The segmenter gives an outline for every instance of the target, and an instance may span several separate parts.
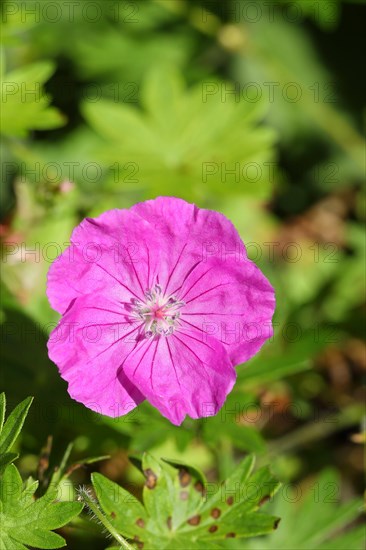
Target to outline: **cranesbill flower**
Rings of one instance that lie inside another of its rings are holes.
[[[193,418],[214,415],[222,406],[236,379],[235,366],[251,358],[272,334],[271,320],[275,305],[273,288],[255,264],[247,258],[245,247],[232,223],[219,212],[201,209],[178,198],[162,197],[138,204],[127,210],[112,209],[95,218],[86,218],[73,232],[70,246],[51,266],[48,277],[48,297],[52,307],[63,315],[49,339],[49,355],[58,367],[61,375],[67,382],[71,397],[99,413],[113,417],[124,415],[146,399],[173,423],[179,425],[187,415]]]

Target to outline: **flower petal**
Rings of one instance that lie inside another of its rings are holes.
[[[212,257],[232,255],[243,258],[247,257],[245,247],[234,225],[224,216],[217,212],[200,208],[181,199],[170,197],[160,197],[136,205],[130,209],[150,225],[152,234],[156,235],[159,244],[158,249],[160,260],[158,266],[159,278],[165,292],[174,293],[180,286],[192,269],[194,270],[201,263]],[[149,235],[146,236],[149,242]]]
[[[275,307],[274,291],[269,282],[253,262],[247,259],[237,262],[231,258],[224,260],[211,258],[199,267],[186,282],[181,290],[180,297],[186,304],[182,309],[181,322],[184,326],[194,326],[197,330],[210,335],[219,340],[224,344],[234,365],[244,362],[254,355],[273,333],[271,322]]]
[[[234,383],[236,375],[234,365],[249,360],[272,334],[271,321],[275,306],[273,288],[257,267],[248,260],[243,242],[232,223],[219,213],[201,209],[180,199],[169,197],[160,197],[154,200],[138,204],[128,210],[111,210],[94,219],[86,218],[73,232],[70,247],[51,266],[48,277],[48,295],[51,305],[65,316],[49,339],[49,355],[59,367],[62,377],[69,382],[69,394],[90,408],[113,417],[124,414],[146,398],[175,424],[180,424],[187,414],[194,418],[216,414]],[[177,304],[177,313],[170,317],[173,333],[167,336],[146,337],[142,326],[146,313],[142,306],[155,292],[167,300],[154,311],[157,316],[166,315],[171,304]]]
[[[211,257],[225,257],[233,254],[237,257],[246,258],[245,248],[233,224],[221,214],[213,211],[201,209],[180,199],[168,197],[160,197],[156,199],[140,203],[128,210],[110,210],[95,218],[86,218],[74,230],[71,239],[72,245],[54,262],[49,270],[47,292],[52,307],[61,313],[65,311],[75,297],[93,292],[102,292],[110,288],[112,293],[118,292],[118,284],[122,292],[126,290],[141,298],[146,290],[158,282],[166,293],[174,293],[193,269]]]
[[[97,296],[85,296],[76,299],[66,312],[56,329],[51,334],[48,344],[49,356],[58,366],[61,376],[69,383],[68,390],[71,397],[99,413],[114,417],[125,414],[131,410],[145,398],[124,374],[121,366],[124,360],[137,344],[139,332],[139,324],[130,320],[128,312],[122,304]]]
[[[127,210],[111,210],[94,219],[86,218],[74,230],[71,239],[72,244],[52,265],[48,274],[47,294],[52,307],[63,314],[75,298],[92,293],[103,294],[126,300],[132,297],[141,298],[149,285],[149,274],[153,267],[154,256],[153,251],[159,247],[151,239],[147,244],[145,236],[149,228],[147,223],[142,221],[140,217]]]
[[[186,330],[178,331],[171,336],[154,338],[141,343],[125,362],[123,368],[126,375],[137,388],[144,394],[151,404],[155,407],[174,424],[180,425],[187,414],[193,418],[197,418],[215,415],[222,406],[236,379],[236,374],[224,346],[217,340],[205,335],[203,341],[201,332],[194,329],[189,328]]]

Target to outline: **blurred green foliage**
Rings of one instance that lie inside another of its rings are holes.
[[[226,479],[246,452],[257,452],[260,462],[271,460],[275,474],[283,481],[303,484],[330,465],[340,472],[334,482],[342,487],[336,502],[361,494],[362,475],[363,407],[362,377],[365,370],[364,317],[365,216],[363,115],[365,88],[362,78],[363,55],[361,35],[365,1],[312,1],[183,0],[9,1],[2,2],[1,62],[2,245],[1,328],[3,370],[0,384],[14,405],[31,393],[36,399],[26,427],[14,450],[24,449],[17,467],[25,478],[37,468],[38,455],[49,434],[55,435],[54,462],[59,463],[68,441],[75,439],[73,452],[76,463],[89,454],[112,454],[98,469],[116,482],[142,484],[125,459],[127,451],[150,451],[155,457],[168,456],[201,467],[211,479]],[[109,208],[127,208],[135,202],[161,195],[177,195],[198,205],[219,210],[234,222],[248,248],[248,253],[270,279],[276,290],[275,336],[248,365],[238,367],[238,381],[223,410],[214,418],[187,422],[179,429],[171,425],[146,403],[120,420],[97,416],[71,400],[46,352],[47,335],[59,317],[50,309],[45,294],[46,274],[51,262],[66,247],[73,227],[86,215],[95,216]],[[257,543],[260,548],[360,548],[361,535],[342,531],[357,516],[355,503],[337,512],[305,499],[298,509],[309,518],[300,531],[285,527],[296,507],[287,501],[273,512],[285,518],[275,534]],[[69,548],[105,548],[98,528],[89,535],[82,521],[67,535]],[[75,470],[75,482],[89,483],[88,471]],[[233,548],[247,548],[242,541],[229,541]],[[341,536],[329,543],[334,528]]]

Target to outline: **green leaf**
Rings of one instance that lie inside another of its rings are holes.
[[[64,119],[56,108],[49,106],[50,98],[46,96],[43,89],[43,85],[49,78],[54,70],[53,64],[46,61],[30,64],[2,76],[1,85],[1,102],[2,106],[1,113],[1,133],[7,136],[22,137],[26,137],[29,131],[33,129],[48,129],[60,126],[64,123]]]
[[[295,491],[287,488],[276,497],[272,511],[276,514],[280,514],[283,519],[279,530],[267,537],[261,539],[260,544],[255,541],[251,541],[244,547],[254,550],[276,550],[280,548],[286,550],[291,550],[295,548],[299,550],[337,550],[361,550],[363,546],[363,538],[358,528],[344,532],[345,528],[361,514],[363,507],[361,499],[355,499],[345,503],[340,501],[340,479],[338,473],[333,470],[329,469],[323,471],[319,477],[302,497],[298,486]]]
[[[157,65],[146,76],[141,91],[142,110],[130,105],[103,99],[95,103],[85,102],[82,107],[83,113],[89,123],[106,142],[106,147],[99,147],[94,153],[113,174],[112,180],[125,190],[138,187],[161,194],[172,194],[172,186],[189,197],[201,196],[205,191],[221,195],[230,191],[266,197],[270,188],[264,164],[273,157],[274,133],[258,123],[264,115],[265,106],[263,102],[252,103],[241,101],[228,94],[223,102],[221,94],[228,84],[224,82],[203,82],[187,90],[183,86],[181,74],[174,67]],[[250,162],[259,165],[258,172],[262,174],[254,183],[246,168]],[[230,176],[228,171],[234,169],[235,175]],[[201,192],[197,186],[197,181],[201,182]]]
[[[16,459],[17,459],[19,455],[16,453],[5,453],[1,455],[0,456],[0,473],[4,468],[4,467],[11,463]]]
[[[153,119],[156,124],[160,127],[162,131],[174,131],[174,127],[176,112],[179,108],[181,97],[184,92],[184,83],[183,79],[179,73],[174,71],[169,71],[169,68],[159,66],[150,71],[144,87],[141,100],[143,105],[148,113]],[[162,81],[165,84],[162,86]]]
[[[92,481],[97,497],[102,508],[112,523],[118,530],[122,534],[127,537],[133,538],[134,534],[140,534],[141,530],[139,523],[147,521],[147,515],[145,510],[141,503],[127,491],[98,473],[93,473],[91,477]]]
[[[22,544],[13,540],[4,533],[2,533],[0,538],[3,550],[27,550],[27,548]]]
[[[18,436],[21,430],[29,410],[31,404],[33,400],[33,397],[29,397],[16,406],[4,424],[4,418],[6,405],[5,394],[1,394],[1,408],[0,415],[1,413],[0,446],[0,468],[17,458],[18,455],[12,453],[8,453]]]
[[[175,460],[158,459],[145,452],[142,462],[134,460],[137,467],[143,471],[146,480],[143,490],[143,504],[123,489],[100,474],[93,474],[92,482],[101,507],[113,527],[122,535],[139,545],[144,544],[144,548],[172,548],[177,549],[194,548],[217,548],[216,542],[231,537],[243,538],[270,532],[277,526],[278,518],[257,511],[263,500],[270,497],[275,492],[279,485],[269,472],[268,468],[262,468],[253,474],[254,458],[249,456],[237,468],[229,479],[222,485],[208,483],[202,473],[192,466]]]
[[[16,508],[21,496],[22,485],[22,481],[19,473],[15,465],[11,464],[5,470],[0,480],[0,500],[2,503],[3,513],[8,509],[12,509],[16,510]]]
[[[24,504],[24,506],[31,504],[33,501],[33,497],[39,485],[39,482],[31,477],[30,476],[24,484],[24,489],[22,495],[22,501]]]
[[[37,548],[43,549],[47,549],[60,548],[66,545],[65,540],[61,536],[57,534],[52,532],[38,531],[37,529],[29,530],[28,525],[24,528],[18,528],[15,539],[20,542],[31,546]]]
[[[65,525],[81,512],[82,504],[75,502],[56,502],[57,487],[37,500],[32,497],[39,483],[31,479],[24,484],[16,467],[12,464],[6,468],[3,475],[0,479],[0,499],[1,507],[0,518],[1,522],[0,543],[0,548],[24,548],[29,546],[42,549],[59,548],[66,545],[64,539],[51,531]]]

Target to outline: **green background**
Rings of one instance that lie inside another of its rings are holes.
[[[321,483],[320,472],[330,465],[334,470],[322,498],[313,497],[309,526],[329,498],[332,505],[362,493],[363,376],[366,368],[364,335],[364,141],[362,130],[365,88],[363,76],[362,22],[365,16],[365,2],[315,1],[194,1],[174,0],[57,2],[4,2],[2,8],[2,65],[1,106],[2,199],[1,212],[2,268],[1,305],[3,370],[1,384],[11,405],[31,394],[36,397],[19,445],[23,453],[18,465],[24,477],[37,469],[39,454],[50,434],[54,439],[50,468],[60,459],[68,442],[75,441],[73,456],[76,461],[90,455],[111,455],[110,459],[75,472],[74,483],[88,482],[90,471],[97,470],[139,493],[140,480],[128,464],[128,453],[148,450],[157,456],[179,457],[204,470],[211,480],[226,478],[240,457],[255,451],[260,463],[268,463],[290,492],[296,486],[300,496],[292,500],[281,493],[284,516],[297,509],[302,496]],[[223,213],[236,225],[250,254],[276,289],[275,337],[247,365],[238,367],[238,381],[223,410],[215,418],[194,421],[187,419],[181,428],[174,427],[146,402],[127,417],[113,420],[96,415],[70,399],[65,385],[47,356],[46,337],[59,318],[49,307],[45,294],[46,273],[53,259],[67,246],[73,227],[85,216],[95,216],[110,208],[122,208],[159,195],[176,196]],[[96,525],[93,535],[79,526],[64,532],[71,548],[105,548],[105,539]],[[253,548],[315,548],[319,542],[297,541],[289,522],[272,542],[251,543]],[[227,548],[248,548],[249,542],[229,541]]]

